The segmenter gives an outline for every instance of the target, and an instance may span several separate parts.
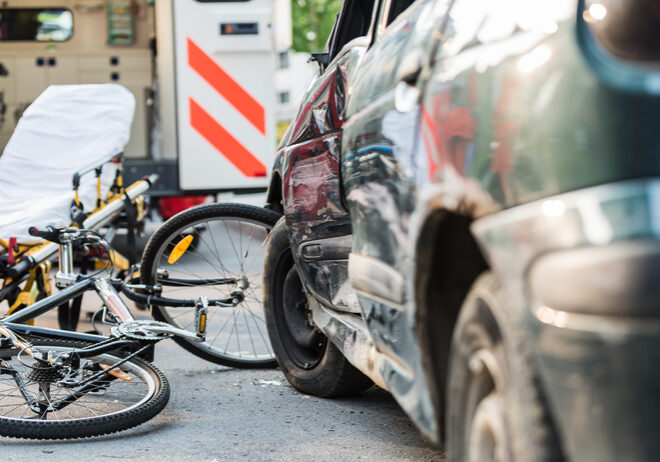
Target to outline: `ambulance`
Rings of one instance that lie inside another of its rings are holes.
[[[291,43],[290,0],[0,0],[0,153],[6,144],[23,112],[46,87],[56,84],[119,83],[131,91],[137,102],[131,137],[124,153],[128,181],[155,172],[161,176],[152,193],[157,196],[216,193],[224,191],[257,191],[265,189],[275,150],[274,89],[277,50],[287,50]]]

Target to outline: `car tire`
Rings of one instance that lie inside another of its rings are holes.
[[[461,309],[453,336],[449,369],[446,422],[448,462],[478,461],[545,462],[563,460],[555,430],[536,375],[520,318],[510,306],[496,277],[488,271],[476,280]]]
[[[266,251],[264,271],[264,304],[266,323],[271,343],[278,363],[289,382],[297,389],[304,393],[327,398],[354,395],[372,386],[372,381],[349,363],[339,350],[310,322],[308,299],[297,271],[289,243],[287,225],[282,217],[272,230]]]

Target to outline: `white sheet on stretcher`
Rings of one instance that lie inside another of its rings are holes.
[[[50,86],[28,107],[18,124],[0,159],[0,237],[4,239],[15,237],[22,243],[39,242],[26,231],[31,226],[43,227],[47,225],[64,226],[71,224],[70,208],[74,195],[72,181],[74,173],[84,171],[96,166],[113,155],[121,152],[129,139],[135,104],[134,96],[123,86],[115,84],[96,85],[64,85]],[[87,213],[94,209],[97,195],[95,173],[91,172],[81,177],[80,198]],[[103,165],[102,181],[104,197],[113,182],[116,168],[113,163]]]

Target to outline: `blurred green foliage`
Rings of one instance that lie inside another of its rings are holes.
[[[300,52],[318,52],[322,51],[331,32],[336,16],[340,9],[342,4],[342,0],[292,0],[292,10],[293,50]]]

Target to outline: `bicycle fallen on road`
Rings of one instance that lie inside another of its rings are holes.
[[[213,204],[189,210],[172,218],[153,237],[145,252],[148,271],[127,280],[76,274],[70,259],[74,246],[101,246],[109,259],[112,254],[109,244],[95,231],[70,227],[62,228],[30,229],[30,234],[59,245],[60,266],[56,281],[61,291],[0,320],[0,435],[21,438],[58,439],[87,437],[123,430],[147,421],[163,409],[169,399],[169,385],[164,375],[150,363],[155,343],[171,337],[199,356],[221,363],[242,367],[273,366],[274,360],[269,344],[257,349],[251,332],[239,334],[237,307],[241,307],[244,321],[264,321],[245,302],[251,298],[260,304],[251,285],[253,280],[260,278],[261,261],[258,257],[277,214],[264,209],[240,205]],[[111,335],[105,336],[31,326],[23,324],[89,291],[96,292],[103,304],[99,321],[109,325]],[[216,248],[217,261],[209,261],[208,254],[198,262],[200,247],[217,229],[250,229],[250,240],[231,241],[232,252],[243,276],[232,276]],[[119,293],[136,302],[148,305],[164,319],[169,316],[178,326],[155,320],[136,320]],[[209,340],[209,327],[219,324],[212,317],[224,309],[230,313],[222,326]],[[217,275],[210,278],[204,270],[206,265]],[[233,319],[233,327],[222,336],[223,329]],[[180,320],[185,314],[193,320],[184,324]],[[212,343],[219,338],[223,339],[221,347]],[[233,336],[238,347],[229,348]],[[252,275],[249,267],[259,261]],[[259,245],[251,246],[256,234]],[[182,310],[174,316],[170,310]]]

